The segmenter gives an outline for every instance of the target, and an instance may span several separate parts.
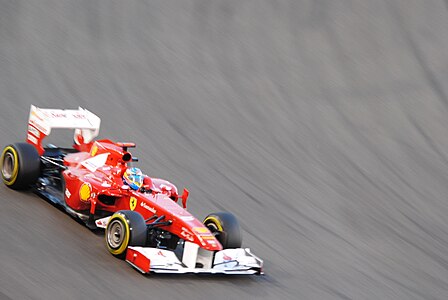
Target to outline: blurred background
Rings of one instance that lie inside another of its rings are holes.
[[[2,146],[25,139],[30,104],[45,108],[87,108],[102,118],[100,137],[121,141],[134,141],[138,146],[132,153],[140,159],[138,166],[151,176],[169,179],[180,188],[190,188],[189,210],[200,219],[212,211],[231,211],[238,217],[243,229],[243,244],[265,260],[265,277],[143,276],[107,253],[102,236],[95,234],[33,194],[15,192],[0,186],[0,299],[217,299],[448,299],[448,143],[448,17],[448,1],[440,0],[331,1],[327,0],[159,0],[152,1],[60,0],[24,1],[0,0],[0,139]],[[72,132],[57,131],[48,141],[69,146]]]

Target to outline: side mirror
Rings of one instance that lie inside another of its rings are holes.
[[[182,205],[185,210],[187,206],[186,205],[189,194],[189,193],[188,189],[184,188],[182,196],[181,195],[182,201]]]

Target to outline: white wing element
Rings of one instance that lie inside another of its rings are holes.
[[[76,110],[48,109],[42,109],[35,106],[31,105],[29,120],[29,125],[39,131],[42,135],[47,136],[51,133],[51,128],[60,128],[75,129],[75,141],[79,141],[77,137],[82,136],[84,143],[89,143],[99,134],[100,122],[101,122],[99,117],[87,110],[80,107]],[[36,131],[32,129],[29,133],[35,134]],[[39,139],[39,136],[35,137]]]
[[[109,216],[107,217],[95,220],[95,223],[98,228],[101,228],[106,229],[107,225],[108,222],[111,217],[112,216]]]
[[[90,158],[81,162],[82,165],[89,170],[89,171],[94,172],[99,168],[105,165],[106,162],[108,157],[109,153],[103,153]]]
[[[264,274],[263,269],[263,261],[252,253],[248,248],[227,249],[215,252],[215,253],[202,249],[198,252],[209,252],[208,255],[203,255],[207,253],[197,253],[194,258],[197,263],[193,265],[189,265],[189,257],[186,262],[186,256],[191,256],[193,253],[184,254],[181,262],[174,252],[169,250],[146,247],[136,247],[132,246],[127,249],[126,261],[142,273],[163,273],[184,274],[188,273],[203,274],[216,274],[239,275]],[[203,263],[208,259],[209,263]]]

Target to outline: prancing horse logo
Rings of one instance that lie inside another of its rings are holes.
[[[135,208],[137,204],[137,199],[134,197],[130,197],[130,200],[129,205],[131,210],[133,211]]]

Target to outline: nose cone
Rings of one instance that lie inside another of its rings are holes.
[[[219,251],[223,249],[222,245],[220,243],[216,238],[210,231],[206,226],[196,219],[192,219],[192,220],[185,222],[180,235],[184,239],[197,244],[202,248],[206,250],[213,251]]]
[[[223,248],[219,241],[210,233],[210,235],[204,235],[202,234],[197,236],[200,245],[203,249],[211,251],[218,251],[223,250]]]

